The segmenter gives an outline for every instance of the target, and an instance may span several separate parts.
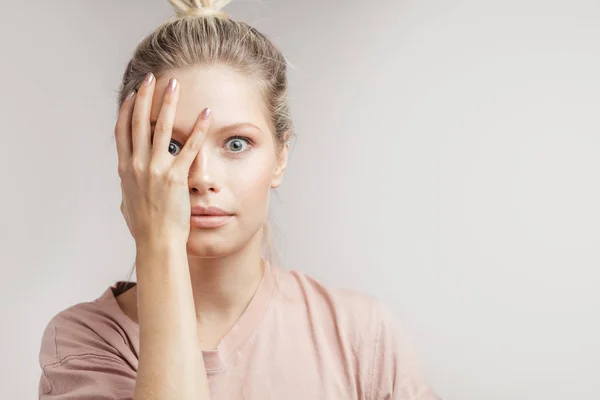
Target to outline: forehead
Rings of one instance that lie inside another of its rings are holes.
[[[171,77],[176,77],[180,87],[175,119],[175,128],[190,133],[201,111],[208,106],[212,112],[211,128],[244,122],[254,123],[265,133],[270,132],[268,118],[264,101],[256,81],[226,66],[218,65],[216,66],[196,66],[170,71],[164,74],[157,80],[153,100],[151,114],[151,121],[156,121],[158,117],[168,82]]]

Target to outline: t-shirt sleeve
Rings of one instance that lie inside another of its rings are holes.
[[[132,399],[135,391],[136,373],[135,369],[124,357],[122,352],[128,349],[123,338],[98,311],[98,306],[93,303],[86,303],[62,312],[51,319],[43,333],[40,347],[39,362],[41,370],[38,389],[39,400],[97,400]]]
[[[441,400],[434,391],[430,388],[424,375],[414,347],[408,336],[398,325],[390,308],[378,300],[374,311],[379,315],[378,322],[378,331],[375,342],[373,361],[371,372],[371,387],[369,400]]]
[[[116,399],[123,400],[133,398],[136,375],[132,368],[123,361],[104,356],[87,354],[89,355],[70,356],[58,362],[43,367],[39,385],[39,400],[112,400]]]

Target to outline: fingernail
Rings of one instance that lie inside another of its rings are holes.
[[[201,118],[205,120],[208,119],[211,113],[211,110],[209,108],[205,108],[202,113],[201,116]]]
[[[151,72],[147,74],[144,80],[144,85],[149,85],[152,81],[154,77],[154,76]]]
[[[135,90],[132,90],[127,96],[125,100],[126,100],[126,101],[131,99],[134,95],[135,94]]]
[[[175,78],[171,78],[169,81],[168,87],[167,88],[167,92],[170,93],[174,92],[177,85],[177,82]]]

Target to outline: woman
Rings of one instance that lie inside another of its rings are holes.
[[[287,163],[291,124],[288,112],[286,65],[284,57],[265,36],[242,22],[231,21],[221,10],[228,0],[206,1],[171,0],[178,13],[139,44],[123,77],[115,135],[123,197],[121,209],[136,244],[137,282],[118,282],[92,302],[77,304],[57,314],[49,323],[43,337],[40,355],[41,371],[39,399],[379,399],[433,400],[438,398],[424,382],[410,347],[393,323],[390,311],[373,297],[355,292],[329,289],[302,273],[278,268],[262,252],[268,245],[268,214],[270,189],[280,186]]]

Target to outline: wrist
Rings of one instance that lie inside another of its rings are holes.
[[[189,267],[187,253],[186,243],[161,240],[163,241],[144,241],[137,244],[136,249],[136,261],[135,261],[137,273],[138,283],[143,281],[150,282],[158,280],[163,283],[173,277],[173,273],[177,271],[188,271]]]
[[[187,255],[187,246],[185,241],[168,238],[146,238],[136,242],[136,255],[139,256],[144,255],[150,253],[174,253],[182,251]]]

